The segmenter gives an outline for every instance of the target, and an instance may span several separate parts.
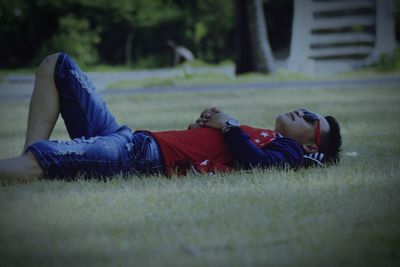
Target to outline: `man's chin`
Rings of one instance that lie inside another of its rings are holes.
[[[275,122],[275,131],[276,131],[281,134],[284,135],[285,116],[285,114],[280,114],[282,115],[278,115]]]

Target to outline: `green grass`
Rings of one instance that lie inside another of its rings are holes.
[[[86,181],[69,182],[44,180],[28,184],[0,187],[0,253],[2,266],[72,266],[132,265],[137,266],[398,266],[400,262],[400,173],[399,169],[400,151],[400,90],[392,87],[369,88],[348,87],[340,89],[292,89],[236,92],[151,94],[110,96],[106,100],[119,121],[132,127],[152,130],[183,129],[194,119],[203,108],[213,105],[220,107],[245,123],[261,127],[272,128],[276,114],[300,107],[305,107],[327,114],[334,114],[341,123],[344,142],[342,162],[339,166],[298,171],[258,170],[213,176],[163,177],[131,177],[124,179],[118,177],[108,182]],[[0,158],[21,153],[28,101],[1,101],[0,111],[3,116],[3,123],[0,129]],[[54,133],[54,138],[66,138],[67,134],[59,121]]]
[[[208,71],[203,73],[184,73],[183,70],[181,75],[177,75],[173,77],[164,78],[160,77],[155,77],[139,79],[125,80],[120,81],[109,84],[108,89],[136,89],[141,88],[164,87],[194,86],[202,85],[215,84],[256,83],[259,82],[284,81],[299,80],[311,80],[311,78],[303,74],[284,71],[279,71],[273,74],[267,74],[251,73],[238,76],[230,75],[224,73]]]
[[[321,78],[324,79],[354,79],[373,78],[379,78],[394,77],[394,76],[398,77],[400,74],[400,69],[398,69],[387,71],[383,71],[376,68],[370,67],[365,67],[367,68],[362,68],[360,69],[342,72],[331,75],[328,75],[324,77]]]
[[[21,68],[17,69],[0,69],[0,83],[7,75],[12,74],[26,74],[30,75],[34,74],[35,70],[34,68]]]
[[[336,73],[327,75],[317,76],[309,76],[305,74],[295,72],[291,72],[281,69],[272,74],[249,73],[237,76],[212,70],[224,66],[234,68],[231,62],[223,62],[217,65],[208,64],[200,61],[196,61],[191,64],[194,73],[188,73],[180,66],[174,68],[178,70],[182,70],[181,74],[171,77],[149,77],[149,78],[121,80],[113,82],[108,85],[108,89],[133,89],[159,87],[169,87],[192,86],[215,84],[256,83],[280,81],[326,80],[335,80],[356,79],[373,78],[398,77],[400,74],[400,70],[396,69],[392,69],[387,71],[382,71],[375,67],[368,67],[355,70]],[[83,68],[84,71],[97,72],[107,72],[132,71],[145,69],[138,66],[129,67],[124,65],[99,65]],[[34,74],[34,68],[26,68],[22,69],[0,69],[0,82],[8,75],[13,74]],[[196,68],[201,68],[206,66],[210,71],[202,72],[196,72]]]
[[[115,88],[120,89],[135,89],[140,88],[163,87],[188,86],[211,84],[233,83],[236,79],[232,76],[221,73],[210,72],[200,73],[186,74],[182,73],[183,74],[172,77],[165,78],[161,77],[155,77],[120,81],[109,84],[108,88],[113,89]]]
[[[400,71],[396,70],[383,72],[373,68],[364,68],[361,69],[326,75],[316,76],[314,77],[299,73],[279,70],[276,73],[270,74],[250,73],[237,76],[225,74],[217,71],[213,72],[212,71],[201,73],[197,72],[189,74],[183,72],[179,75],[172,77],[153,77],[138,79],[122,80],[108,84],[108,89],[133,89],[159,87],[180,87],[216,84],[236,84],[272,82],[284,81],[327,80],[350,80],[354,79],[400,77]]]

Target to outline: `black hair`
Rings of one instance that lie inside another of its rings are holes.
[[[324,135],[321,150],[320,152],[324,153],[326,160],[327,163],[335,164],[339,162],[340,160],[340,154],[342,142],[342,139],[340,131],[340,126],[338,122],[334,117],[330,116],[326,116],[325,118],[327,121],[330,127],[330,129],[328,133]]]

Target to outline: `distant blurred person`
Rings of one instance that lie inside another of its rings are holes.
[[[194,60],[194,56],[192,52],[187,48],[182,46],[177,46],[173,40],[168,39],[166,43],[169,48],[173,51],[173,66],[178,66],[176,65],[182,64],[185,74],[188,74],[192,73],[192,68],[191,70],[190,62]]]
[[[175,66],[181,63],[188,62],[192,61],[194,59],[194,55],[193,54],[188,48],[181,46],[177,46],[174,41],[173,41],[169,39],[167,42],[166,41],[168,47],[173,51],[174,55],[173,66]]]
[[[275,130],[257,128],[241,124],[238,120],[214,107],[205,109],[196,121],[185,130],[153,132],[149,131],[133,131],[125,125],[118,125],[102,98],[87,77],[70,57],[63,52],[46,57],[37,70],[34,89],[30,104],[25,143],[22,155],[14,158],[0,160],[0,182],[13,181],[20,182],[34,180],[42,177],[48,179],[74,179],[81,176],[87,178],[105,178],[120,174],[125,175],[146,175],[163,174],[167,176],[204,173],[209,174],[255,168],[268,168],[275,167],[296,169],[300,167],[323,166],[325,162],[338,163],[341,143],[340,126],[332,116],[323,116],[305,109],[299,109],[277,116],[275,123]],[[64,121],[71,140],[48,140],[60,113]],[[141,114],[131,114],[137,117]]]

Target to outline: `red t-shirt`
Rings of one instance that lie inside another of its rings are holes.
[[[224,140],[223,135],[220,130],[212,128],[198,128],[190,130],[151,132],[151,134],[156,140],[160,146],[164,158],[165,170],[165,174],[169,176],[174,174],[181,175],[185,175],[189,171],[196,173],[201,173],[228,172],[234,170],[234,160]],[[272,141],[277,137],[277,133],[271,130],[255,128],[248,126],[241,126],[242,130],[248,134],[253,143],[260,148],[266,145]]]

